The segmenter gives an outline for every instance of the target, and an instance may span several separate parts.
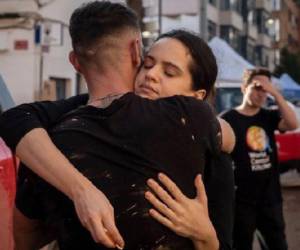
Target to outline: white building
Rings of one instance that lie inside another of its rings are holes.
[[[68,24],[70,16],[74,9],[88,0],[45,0],[41,1],[27,0],[0,0],[0,73],[12,95],[12,96],[17,105],[24,102],[30,102],[40,99],[54,99],[68,97],[86,90],[83,80],[77,75],[72,66],[68,61],[68,55],[71,48],[71,43],[68,31]],[[37,2],[44,3],[49,3],[43,7],[38,8]],[[37,25],[41,26],[40,40],[38,34]]]

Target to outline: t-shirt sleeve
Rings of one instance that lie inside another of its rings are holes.
[[[24,135],[30,131],[35,128],[45,128],[46,130],[55,124],[55,123],[61,116],[70,111],[82,105],[86,104],[88,97],[87,93],[82,95],[75,96],[65,100],[53,101],[46,101],[38,102],[27,104],[23,104],[9,110],[3,113],[0,117],[0,135],[9,147],[14,151],[15,151],[17,145]]]
[[[270,121],[270,125],[271,125],[273,130],[277,130],[279,126],[279,122],[280,122],[282,118],[280,113],[279,110],[265,110],[269,113]]]

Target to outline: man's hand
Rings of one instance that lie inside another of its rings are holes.
[[[258,88],[262,88],[262,90],[263,90],[274,97],[276,97],[279,93],[278,89],[270,82],[272,81],[265,79],[267,80],[263,80],[255,81],[254,83],[254,87]]]
[[[114,211],[112,206],[109,201],[103,193],[94,186],[91,182],[86,181],[83,186],[79,188],[75,188],[73,192],[72,199],[74,203],[77,214],[82,224],[91,234],[95,242],[100,243],[110,248],[124,249],[124,242],[115,224]]]

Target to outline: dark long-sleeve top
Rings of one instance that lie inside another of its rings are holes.
[[[87,95],[80,95],[69,99],[52,102],[38,102],[30,104],[23,104],[5,112],[0,118],[0,135],[11,149],[14,150],[23,136],[34,128],[40,128],[51,129],[62,116],[68,112],[82,105],[86,104],[88,97]],[[216,230],[220,243],[220,249],[231,249],[231,241],[233,214],[233,177],[231,161],[230,157],[225,154],[221,154],[212,158],[205,168],[204,181],[208,198],[209,213]]]

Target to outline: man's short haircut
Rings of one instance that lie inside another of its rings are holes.
[[[255,76],[265,76],[271,79],[271,72],[266,68],[261,67],[257,67],[252,69],[247,69],[244,71],[243,80],[243,84],[247,86],[248,85],[250,84]]]
[[[94,1],[82,5],[74,11],[71,17],[69,30],[72,41],[73,50],[78,55],[84,57],[89,55],[88,51],[92,49],[94,45],[108,37],[113,36],[117,37],[119,33],[129,29],[139,32],[140,30],[138,19],[134,11],[122,4],[118,3],[112,3],[108,1]]]

